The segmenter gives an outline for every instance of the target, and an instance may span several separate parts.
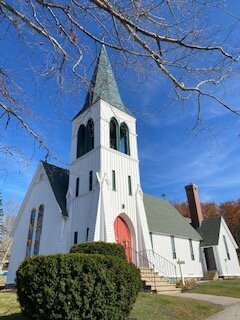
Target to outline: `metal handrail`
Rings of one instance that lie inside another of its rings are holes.
[[[152,263],[153,263],[158,272],[162,275],[170,280],[172,280],[176,281],[177,279],[177,266],[173,263],[165,258],[161,256],[157,253],[150,249],[149,250],[145,250],[140,252],[141,254],[145,254],[151,262]]]
[[[143,253],[138,252],[132,248],[128,248],[130,251],[131,249],[131,262],[139,268],[145,268],[144,276],[145,274],[145,276],[149,281],[154,283],[155,290],[156,292],[156,281],[155,268],[156,270],[154,263],[150,261],[144,252]]]

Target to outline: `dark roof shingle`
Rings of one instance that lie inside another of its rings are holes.
[[[221,217],[220,215],[215,217],[204,220],[203,221],[201,225],[197,230],[201,236],[202,236],[203,240],[201,243],[201,247],[204,247],[218,245],[219,240],[219,236],[221,224]]]
[[[90,85],[85,101],[84,105],[82,109],[74,118],[76,118],[83,112],[92,106],[96,102],[101,99],[124,112],[131,114],[131,113],[124,105],[120,96],[116,81],[114,76],[110,62],[107,53],[105,46],[103,45],[100,52]]]
[[[69,170],[61,168],[43,161],[42,161],[45,171],[47,175],[54,194],[57,201],[62,211],[62,215],[66,217],[68,216],[67,210],[66,207],[66,196],[68,188],[69,178]]]

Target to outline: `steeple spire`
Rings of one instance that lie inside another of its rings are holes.
[[[96,102],[101,99],[115,107],[121,110],[130,114],[131,113],[124,105],[121,99],[115,78],[112,69],[107,53],[106,49],[104,45],[102,45],[100,52],[90,85],[85,101],[83,108],[77,115],[75,118],[84,111],[89,108]]]

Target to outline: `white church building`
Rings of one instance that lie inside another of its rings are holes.
[[[136,126],[136,119],[124,105],[121,99],[105,47],[103,46],[99,55],[89,90],[83,108],[75,117],[72,122],[71,159],[69,170],[41,161],[38,166],[18,214],[15,226],[12,252],[10,260],[7,284],[14,284],[17,268],[24,259],[31,256],[68,252],[73,244],[89,241],[117,242],[124,246],[129,261],[138,264],[154,264],[156,271],[161,275],[169,278],[180,277],[178,261],[182,262],[181,267],[184,277],[202,278],[204,271],[216,269],[220,276],[240,276],[240,270],[236,253],[237,245],[222,217],[214,225],[215,236],[210,238],[212,222],[203,221],[196,186],[190,185],[186,187],[192,216],[192,224],[185,218],[166,200],[143,194],[140,181]]]

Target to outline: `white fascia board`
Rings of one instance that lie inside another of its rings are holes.
[[[15,232],[17,226],[24,212],[25,207],[28,201],[30,195],[34,186],[37,182],[36,180],[40,172],[43,170],[47,179],[49,185],[51,190],[52,190],[52,194],[54,198],[59,209],[60,214],[62,215],[62,211],[58,203],[54,193],[51,186],[49,179],[42,163],[43,162],[39,162],[38,166],[34,174],[31,182],[29,186],[26,194],[23,201],[18,214],[15,221],[14,225],[11,232],[11,236],[13,236]]]
[[[17,226],[19,222],[24,211],[24,209],[28,200],[34,185],[35,185],[35,181],[39,173],[42,169],[43,167],[42,162],[39,162],[39,163],[31,181],[31,182],[27,190],[27,192],[25,196],[21,205],[18,213],[13,227],[11,231],[11,236],[13,236],[15,232]],[[45,170],[44,171],[45,173]]]

